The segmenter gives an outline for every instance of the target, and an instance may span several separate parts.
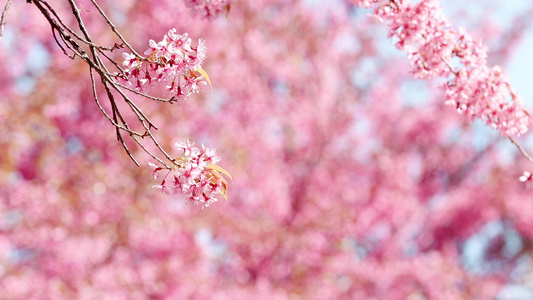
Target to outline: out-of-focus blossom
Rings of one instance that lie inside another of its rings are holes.
[[[533,181],[533,174],[529,173],[531,172],[525,171],[524,171],[523,175],[519,177],[519,179],[521,182],[532,181]]]
[[[183,0],[186,6],[192,9],[193,14],[202,16],[202,18],[213,19],[224,13],[228,14],[230,7],[230,0]]]

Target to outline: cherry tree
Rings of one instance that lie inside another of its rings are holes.
[[[277,0],[129,1],[7,1],[2,19],[0,94],[1,139],[0,196],[0,294],[7,299],[347,299],[506,299],[510,287],[528,287],[530,274],[532,207],[531,160],[525,142],[530,124],[529,114],[500,64],[512,55],[511,41],[522,39],[527,23],[518,32],[514,25],[495,36],[496,25],[489,19],[479,20],[480,28],[456,27],[437,0],[409,1],[289,1]],[[512,25],[528,18],[529,12],[514,16]],[[479,251],[473,259],[471,244],[477,241]],[[490,52],[481,40],[497,45]]]

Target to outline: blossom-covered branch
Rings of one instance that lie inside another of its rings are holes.
[[[438,76],[447,79],[443,87],[446,97],[445,102],[456,107],[457,111],[465,116],[471,121],[476,118],[481,119],[505,136],[519,136],[526,133],[530,124],[529,114],[525,110],[521,99],[512,89],[504,72],[499,66],[487,67],[487,50],[480,42],[475,40],[464,31],[455,29],[451,23],[442,12],[442,8],[438,0],[424,0],[416,3],[400,0],[353,0],[355,4],[369,8],[374,8],[375,15],[389,26],[389,36],[393,38],[397,48],[408,53],[415,77],[422,79],[426,79]]]
[[[423,0],[416,3],[400,0],[351,0],[354,4],[367,8],[373,8],[375,16],[389,26],[389,37],[393,38],[398,49],[408,53],[408,57],[411,63],[414,76],[421,79],[439,77],[447,79],[442,87],[445,93],[445,103],[454,107],[469,120],[480,119],[510,139],[524,157],[533,164],[533,159],[512,137],[526,134],[530,125],[530,116],[525,109],[521,98],[511,87],[504,71],[498,66],[488,67],[487,62],[487,50],[480,41],[475,40],[461,29],[455,29],[451,23],[442,12],[442,8],[438,0]]]
[[[164,39],[158,43],[153,40],[149,41],[150,48],[143,53],[148,57],[141,57],[134,54],[123,53],[124,60],[123,65],[128,68],[124,71],[130,83],[134,82],[135,89],[142,92],[144,84],[154,85],[164,82],[168,82],[167,90],[172,96],[171,100],[181,100],[193,93],[198,93],[201,85],[206,85],[208,78],[206,73],[202,70],[201,66],[206,55],[206,48],[205,41],[200,39],[197,46],[192,46],[191,38],[189,38],[187,33],[182,35],[176,34],[176,29],[171,29],[164,37]]]
[[[127,73],[111,57],[108,52],[125,47],[136,53],[120,34],[112,27],[122,43],[116,43],[112,46],[103,46],[94,42],[83,22],[79,9],[73,0],[68,1],[81,32],[80,35],[66,24],[50,4],[46,1],[37,0],[32,3],[37,7],[50,24],[54,38],[64,53],[72,59],[79,57],[89,65],[89,69],[94,99],[101,112],[116,129],[117,139],[135,164],[139,165],[128,148],[122,135],[124,132],[131,136],[136,143],[146,152],[161,163],[169,167],[161,158],[149,151],[142,145],[140,138],[149,137],[154,143],[167,160],[172,160],[170,156],[164,151],[152,134],[151,129],[157,129],[156,125],[152,122],[124,91],[123,86],[117,79],[127,79]],[[117,100],[117,93],[129,107],[143,127],[144,132],[135,131],[126,121],[123,112],[118,109]],[[98,96],[95,73],[99,76],[100,81],[106,92],[111,108],[111,112],[107,111],[102,105]],[[95,1],[91,1],[103,17],[110,25],[111,22]],[[105,62],[109,62],[116,70],[110,71]],[[142,93],[138,93],[151,99],[155,98]],[[170,102],[170,100],[161,99],[161,100]]]
[[[193,93],[198,93],[201,86],[210,83],[208,75],[201,67],[206,55],[206,42],[201,38],[195,46],[187,33],[178,34],[175,29],[170,29],[160,42],[149,40],[149,47],[144,53],[146,57],[135,51],[117,29],[98,4],[93,0],[91,2],[119,40],[112,46],[101,45],[94,41],[84,23],[79,9],[73,0],[67,0],[79,28],[78,32],[66,24],[58,13],[46,0],[34,0],[34,4],[50,24],[54,38],[64,54],[73,59],[78,57],[88,64],[93,94],[96,104],[101,112],[115,128],[117,139],[135,164],[140,166],[126,144],[123,135],[129,135],[138,146],[158,162],[157,170],[167,170],[171,172],[180,172],[185,169],[190,170],[194,163],[194,171],[186,183],[175,184],[172,192],[191,194],[191,201],[195,203],[203,202],[205,207],[213,202],[215,193],[226,196],[227,183],[219,172],[228,173],[214,164],[221,158],[210,157],[214,149],[198,152],[188,143],[188,152],[176,159],[170,156],[156,139],[152,131],[158,128],[130,97],[131,93],[152,100],[171,103],[183,100]],[[171,98],[161,98],[148,94],[148,87],[164,84]],[[123,101],[136,119],[141,130],[136,130],[127,121],[126,113],[119,108],[118,100]],[[110,111],[102,104],[97,89],[97,75],[109,103]],[[122,54],[122,64],[114,60],[111,51],[126,48],[130,51]],[[145,137],[149,138],[156,149],[157,153],[145,146],[142,141]],[[162,182],[160,190],[171,192]],[[188,157],[189,153],[199,157]],[[181,176],[173,176],[177,181]],[[208,155],[207,159],[202,157]]]
[[[171,30],[163,42],[157,44],[153,41],[149,41],[151,48],[146,51],[150,54],[147,58],[139,55],[125,40],[99,6],[94,0],[91,1],[119,38],[121,43],[116,43],[112,46],[102,46],[93,41],[82,20],[79,9],[73,0],[68,1],[82,33],[81,35],[65,24],[59,15],[47,1],[35,0],[34,4],[46,18],[52,27],[52,32],[57,43],[64,53],[73,59],[78,56],[89,65],[93,92],[96,103],[103,115],[115,126],[117,138],[133,161],[138,164],[126,145],[122,135],[124,131],[147,153],[166,167],[171,168],[163,159],[174,161],[158,143],[151,130],[158,128],[132,100],[124,91],[128,90],[146,98],[170,103],[184,98],[192,92],[198,92],[199,85],[205,84],[204,80],[203,71],[198,72],[205,56],[205,44],[201,40],[199,47],[192,47],[186,33],[182,36],[174,34],[175,30]],[[169,78],[173,81],[173,86],[170,90],[175,92],[175,96],[168,99],[155,97],[147,94],[140,88],[145,82],[154,83]],[[136,117],[143,128],[143,132],[134,131],[126,121],[117,105],[116,92],[124,100]],[[111,106],[111,113],[107,112],[100,102],[96,88],[95,72],[99,76]],[[127,69],[123,69],[111,57],[108,52],[126,47],[133,53],[123,55]],[[162,159],[143,146],[140,140],[145,137],[149,137],[163,155]],[[121,83],[131,79],[137,80],[136,89],[131,89]],[[178,76],[184,76],[184,84],[174,84],[175,80],[181,81]],[[109,62],[115,70],[111,71],[105,61]],[[142,70],[143,62],[147,62],[146,69]],[[173,37],[179,40],[173,41]]]

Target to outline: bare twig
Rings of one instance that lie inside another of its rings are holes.
[[[509,137],[510,141],[516,146],[521,153],[527,160],[533,164],[533,159],[526,151],[513,137]]]
[[[78,40],[86,44],[94,47],[98,49],[107,50],[111,50],[111,51],[115,49],[115,46],[107,47],[102,46],[98,45],[86,40],[78,34],[65,24],[52,7],[46,2],[42,2],[55,17],[57,21],[61,24],[61,26]]]
[[[90,75],[92,83],[92,86],[93,96],[97,105],[97,106],[105,117],[118,129],[128,132],[131,135],[141,136],[142,137],[143,135],[128,128],[122,126],[112,118],[111,118],[105,110],[101,105],[98,99],[98,96],[96,90],[96,86],[94,78],[93,70],[94,69],[90,68]]]
[[[442,60],[447,66],[451,73],[452,72],[455,76],[459,76],[459,72],[454,69],[445,57],[441,57]]]
[[[119,83],[118,86],[136,94],[144,97],[149,99],[163,102],[167,102],[172,103],[172,102],[177,101],[174,97],[169,99],[162,98],[156,97],[143,93],[131,88]]]
[[[93,96],[97,107],[107,120],[115,127],[116,137],[128,155],[138,167],[139,164],[128,147],[122,134],[127,133],[141,149],[167,169],[171,170],[175,161],[163,148],[152,133],[152,128],[157,130],[157,126],[153,123],[137,104],[133,102],[124,91],[128,91],[145,98],[158,101],[171,103],[178,100],[174,98],[166,99],[152,96],[119,83],[118,78],[126,79],[126,73],[116,61],[108,53],[125,46],[140,59],[146,61],[147,59],[136,52],[127,42],[96,2],[91,0],[111,29],[118,37],[121,42],[110,47],[102,46],[93,41],[76,5],[74,0],[67,0],[79,28],[80,34],[67,25],[53,7],[45,0],[32,0],[33,4],[37,7],[50,24],[54,39],[65,55],[73,59],[78,57],[88,64]],[[117,99],[125,102],[144,130],[144,133],[133,130],[126,121],[117,104]],[[98,74],[111,108],[109,113],[102,105],[98,96],[95,74]],[[147,136],[162,156],[162,158],[149,150],[140,140]],[[118,72],[108,70],[108,66],[113,66]],[[170,166],[165,160],[171,162]]]
[[[143,56],[138,54],[117,30],[116,27],[107,16],[96,2],[97,1],[91,0],[94,6],[95,6],[111,28],[112,30],[128,48],[132,53],[136,55],[136,56],[144,59],[144,57]]]
[[[7,2],[3,10],[0,20],[0,41],[2,40],[4,29],[4,25],[5,27],[7,13],[11,4],[12,0],[7,0]]]

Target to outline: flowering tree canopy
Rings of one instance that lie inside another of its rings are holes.
[[[476,7],[442,10],[450,1],[374,0],[370,1],[194,0],[83,0],[79,1],[7,0],[1,19],[0,61],[4,67],[0,75],[0,294],[2,299],[482,299],[511,299],[516,290],[527,300],[533,252],[533,160],[527,151],[531,118],[504,69],[529,25],[531,10],[513,13],[506,25],[493,18],[476,15]],[[478,11],[486,5],[506,5],[497,1],[479,1]],[[462,28],[455,23],[462,18],[473,22]]]

